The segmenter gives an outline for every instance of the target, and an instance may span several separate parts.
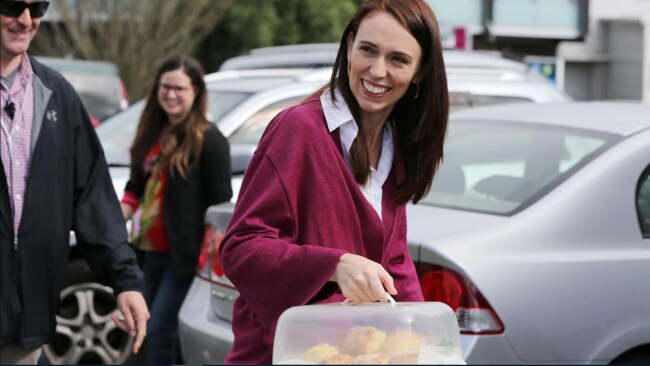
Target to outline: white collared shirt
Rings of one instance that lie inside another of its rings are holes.
[[[358,127],[353,118],[351,112],[345,103],[341,94],[337,89],[335,93],[337,101],[334,105],[331,98],[330,90],[326,90],[321,96],[320,99],[329,131],[332,132],[338,128],[340,135],[344,158],[349,168],[351,169],[349,154],[351,146],[358,134]],[[384,124],[382,142],[381,154],[376,170],[372,167],[367,185],[359,185],[360,190],[382,220],[382,188],[390,172],[392,166],[394,155],[394,146],[393,139],[392,122],[388,121]]]

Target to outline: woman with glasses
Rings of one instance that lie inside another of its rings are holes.
[[[139,253],[141,266],[145,277],[145,297],[152,316],[148,324],[147,351],[149,364],[177,364],[178,313],[193,278],[202,239],[204,213],[208,206],[230,200],[232,195],[229,146],[227,141],[215,125],[206,120],[207,92],[200,64],[192,58],[183,56],[169,59],[158,70],[148,95],[131,150],[131,172],[122,201],[122,209],[125,220],[133,219],[132,243]]]
[[[220,249],[220,255],[225,273],[241,294],[234,305],[233,320],[234,344],[226,359],[226,363],[249,364],[271,363],[275,328],[280,315],[289,307],[324,302],[340,302],[347,298],[354,302],[386,301],[389,293],[399,301],[422,301],[422,294],[406,242],[406,202],[417,203],[428,191],[441,159],[448,115],[448,94],[439,30],[434,14],[424,0],[370,0],[361,5],[343,33],[329,86],[299,105],[280,112],[267,128],[247,169],[234,213]],[[353,359],[351,363],[363,363],[364,359]]]

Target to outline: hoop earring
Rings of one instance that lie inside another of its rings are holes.
[[[415,94],[413,99],[416,100],[418,98],[419,92],[419,83],[417,83],[416,85],[415,83],[416,89]]]
[[[349,59],[348,61],[348,67],[347,69],[348,73],[348,77],[350,76],[351,66]]]

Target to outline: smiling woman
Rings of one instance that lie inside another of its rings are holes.
[[[406,245],[406,202],[419,200],[428,190],[441,157],[448,116],[448,95],[438,27],[433,12],[423,0],[371,0],[360,6],[342,36],[338,54],[329,84],[300,104],[280,112],[268,126],[247,169],[236,207],[220,248],[224,272],[240,292],[233,313],[234,345],[224,362],[248,364],[271,363],[274,332],[279,316],[289,307],[322,302],[340,302],[346,298],[354,302],[386,301],[389,293],[399,301],[422,301],[422,296],[414,266]]]
[[[350,147],[349,159],[356,181],[362,184],[366,184],[378,152],[376,140],[381,130],[376,127],[391,119],[395,125],[396,142],[399,146],[406,175],[398,193],[398,200],[402,203],[419,201],[430,188],[433,177],[441,160],[449,110],[449,97],[439,29],[435,16],[426,2],[392,1],[370,1],[361,6],[343,33],[329,89],[339,91],[358,126],[358,137]],[[333,93],[331,101],[336,102],[337,93]]]
[[[207,92],[202,68],[196,60],[182,56],[169,59],[158,70],[148,96],[131,150],[131,172],[122,201],[124,219],[129,220],[137,209],[140,214],[134,217],[133,245],[138,249],[145,278],[145,298],[154,316],[149,323],[150,333],[147,338],[148,363],[177,364],[177,322],[178,312],[193,277],[195,264],[198,258],[202,235],[201,219],[208,206],[230,200],[231,196],[229,144],[214,124],[207,121]]]
[[[385,12],[375,12],[368,16],[359,28],[356,37],[348,36],[348,67],[350,82],[350,88],[360,108],[362,124],[371,126],[381,126],[388,117],[397,101],[403,97],[412,83],[418,85],[422,78],[422,72],[419,68],[421,53],[421,48],[413,36],[391,15]]]

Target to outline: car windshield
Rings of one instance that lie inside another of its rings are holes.
[[[457,121],[451,120],[445,146],[445,157],[430,192],[421,202],[426,204],[457,209],[503,215],[511,215],[522,210],[546,194],[575,172],[609,147],[617,140],[618,136],[575,129],[530,124],[508,123],[501,123],[486,121]]]
[[[306,95],[300,95],[302,96],[282,100],[266,107],[256,113],[245,121],[240,128],[235,131],[232,135],[228,137],[229,143],[233,144],[252,145],[257,145],[259,142],[270,121],[282,110],[298,103],[305,99]]]
[[[97,133],[102,144],[106,157],[107,161],[110,166],[130,166],[130,161],[129,148],[133,141],[141,113],[144,107],[144,101],[140,101],[129,108],[104,122],[97,129]],[[251,93],[242,92],[220,91],[208,91],[208,102],[209,108],[208,119],[214,123],[219,124],[220,119],[227,113],[249,97]]]

